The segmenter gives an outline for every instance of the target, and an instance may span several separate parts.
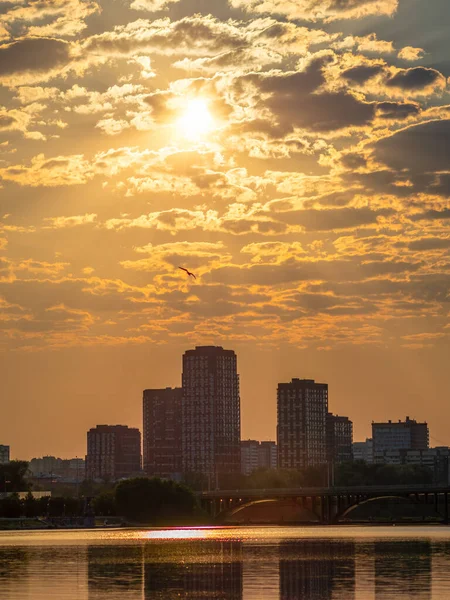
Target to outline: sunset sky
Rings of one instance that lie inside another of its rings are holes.
[[[237,351],[241,380],[242,438],[275,439],[277,382],[299,377],[330,383],[330,410],[353,418],[356,440],[369,435],[371,420],[414,418],[430,421],[431,445],[450,444],[450,204],[450,97],[446,82],[450,72],[450,5],[444,0],[0,0],[0,443],[10,444],[13,457],[85,455],[86,430],[99,423],[141,425],[142,389],[180,385],[181,353],[195,345],[218,344]],[[196,273],[195,281],[177,268],[181,265]]]

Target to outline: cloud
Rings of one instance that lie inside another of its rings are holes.
[[[97,216],[96,214],[87,214],[83,215],[79,215],[67,217],[64,216],[47,218],[46,217],[45,222],[49,224],[46,227],[53,229],[58,229],[77,226],[95,223]]]
[[[446,81],[444,76],[438,71],[431,68],[419,67],[415,67],[404,70],[399,70],[386,81],[386,86],[398,88],[404,91],[414,91],[436,89],[443,90],[446,86]]]
[[[409,46],[402,48],[398,53],[398,58],[408,61],[416,61],[422,58],[425,53],[423,49]]]
[[[169,8],[170,5],[178,3],[181,0],[133,0],[130,5],[131,9],[151,12],[155,12]]]
[[[362,84],[366,83],[370,79],[378,75],[384,71],[383,65],[359,65],[345,70],[341,73],[343,78],[353,83]]]
[[[418,172],[428,172],[447,171],[450,163],[450,120],[437,120],[410,126],[378,141],[374,146],[374,155],[377,160],[396,170],[407,169]]]
[[[29,39],[22,39],[0,47],[0,81],[10,81],[13,77],[23,74],[43,74],[67,65],[70,60],[70,46],[66,41],[50,38],[31,38]]]
[[[235,84],[235,89],[245,97],[254,90],[255,110],[262,113],[268,109],[273,117],[274,130],[278,135],[290,132],[297,128],[318,132],[331,132],[350,127],[361,127],[369,124],[374,118],[376,109],[375,104],[367,102],[348,91],[319,91],[325,83],[324,68],[333,58],[328,54],[319,54],[306,64],[304,70],[284,72],[252,73],[239,78]],[[255,130],[259,130],[259,121],[255,119]],[[267,128],[267,119],[263,125]]]
[[[314,0],[229,0],[232,7],[240,8],[248,12],[268,14],[273,13],[287,16],[290,19],[302,19],[316,21],[323,19],[330,20],[361,18],[372,15],[393,15],[398,7],[398,0],[322,0],[318,2]]]

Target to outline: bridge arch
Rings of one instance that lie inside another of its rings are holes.
[[[372,503],[385,501],[387,502],[391,502],[394,500],[399,504],[418,505],[417,500],[409,495],[378,495],[372,497],[366,498],[347,507],[343,512],[336,514],[335,518],[335,522],[341,521],[351,514],[356,510],[363,506],[366,506]]]
[[[221,522],[243,523],[253,522],[258,523],[284,523],[295,522],[316,523],[320,522],[320,516],[305,506],[301,500],[296,498],[267,498],[265,499],[247,499],[224,508],[215,518]]]

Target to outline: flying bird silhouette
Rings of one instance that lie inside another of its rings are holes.
[[[196,278],[195,274],[191,273],[193,272],[188,271],[188,269],[181,267],[177,267],[180,269],[186,272],[188,276],[190,276],[194,278],[195,280]]]

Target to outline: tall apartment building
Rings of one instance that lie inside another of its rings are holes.
[[[143,464],[144,470],[148,475],[177,480],[181,477],[182,469],[181,457],[182,439],[182,415],[181,411],[182,401],[182,388],[166,388],[164,389],[149,389],[143,391]]]
[[[254,471],[258,469],[277,469],[277,447],[275,442],[271,441],[265,441],[261,442],[254,440],[243,440],[241,443],[241,473],[245,475],[249,475]]]
[[[6,445],[0,445],[0,464],[6,464],[10,462],[10,446]]]
[[[351,461],[353,457],[352,445],[353,443],[353,423],[348,417],[335,415],[328,413],[326,420],[327,454],[327,459],[329,463],[339,463]]]
[[[90,429],[87,433],[86,478],[91,479],[116,480],[133,476],[141,472],[141,435],[139,429],[121,425],[99,425],[95,428]]]
[[[183,390],[182,409],[182,460],[183,472],[201,474],[208,478],[210,485],[214,486],[225,480],[227,475],[240,473],[240,411],[239,378],[237,371],[237,358],[234,351],[212,346],[200,346],[186,352],[183,356],[182,386]]]
[[[403,449],[422,450],[428,449],[429,445],[429,432],[427,422],[420,423],[407,417],[405,421],[392,422],[390,420],[386,423],[372,423],[372,429],[373,447],[374,453],[389,450],[399,450]]]
[[[279,468],[288,469],[299,469],[325,463],[327,458],[326,433],[326,416],[328,412],[328,385],[305,379],[292,379],[291,383],[282,383],[278,384],[277,403],[277,426],[278,464]]]

